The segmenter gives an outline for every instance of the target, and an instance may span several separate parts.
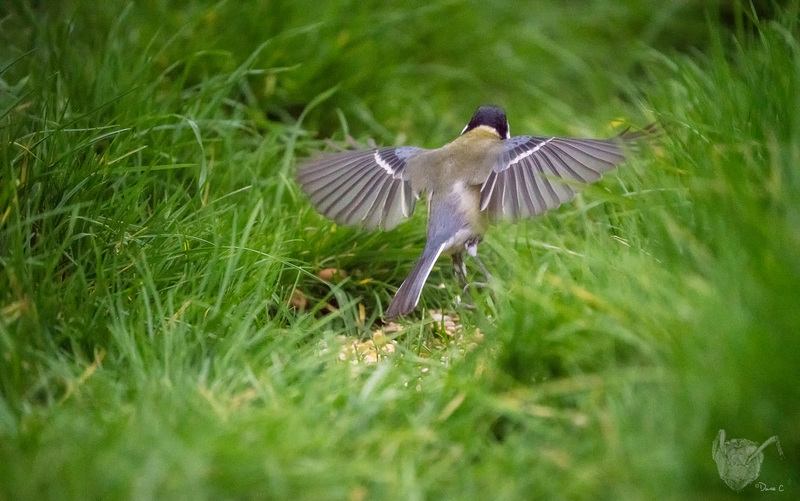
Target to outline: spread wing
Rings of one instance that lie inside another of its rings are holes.
[[[613,169],[625,160],[623,149],[632,146],[650,131],[646,130],[641,132],[626,132],[612,139],[589,139],[519,136],[507,139],[492,171],[481,187],[481,210],[487,210],[491,216],[498,218],[504,217],[514,219],[528,217],[548,211],[575,197],[576,183],[591,183],[599,180],[602,174]]]
[[[406,167],[408,160],[424,149],[406,146],[342,152],[307,161],[301,166],[296,178],[314,206],[320,213],[341,224],[350,225],[362,224],[367,229],[381,228],[387,230],[394,228],[402,218],[410,216],[413,212],[416,200],[411,188]]]

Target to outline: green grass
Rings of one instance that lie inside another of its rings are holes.
[[[800,407],[797,361],[800,343],[800,5],[715,8],[679,1],[648,9],[635,2],[596,2],[578,9],[547,1],[534,10],[517,1],[492,7],[453,1],[429,4],[342,2],[189,3],[161,1],[119,7],[116,2],[2,3],[0,14],[0,499],[667,499],[739,497],[720,480],[710,450],[718,431],[759,442],[778,434],[786,457],[767,449],[759,480],[785,489],[775,499],[797,498]],[[435,328],[426,309],[455,310],[456,283],[444,259],[423,294],[423,306],[393,338],[397,349],[376,363],[340,359],[341,344],[368,338],[381,326],[379,315],[415,260],[424,240],[424,205],[410,222],[387,234],[337,227],[313,212],[292,179],[297,159],[351,135],[385,144],[441,145],[455,137],[478,104],[505,105],[514,134],[610,135],[623,126],[659,121],[666,132],[658,143],[568,205],[534,220],[492,228],[480,252],[495,276],[495,301],[481,293],[476,313],[461,311],[462,336],[455,339]],[[349,278],[334,286],[316,279],[318,269],[346,269]],[[288,306],[295,288],[308,297],[306,312]]]

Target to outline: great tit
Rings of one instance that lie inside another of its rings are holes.
[[[491,220],[516,219],[533,216],[557,207],[575,196],[576,183],[592,183],[625,160],[623,150],[640,139],[647,132],[625,132],[612,139],[587,139],[529,136],[511,136],[505,110],[496,106],[480,106],[458,138],[438,149],[426,149],[412,146],[388,147],[342,152],[307,161],[299,169],[297,179],[315,208],[322,214],[343,225],[361,225],[368,229],[392,230],[402,219],[410,216],[422,192],[427,193],[428,207],[427,241],[421,255],[386,310],[386,320],[410,313],[417,306],[425,282],[440,255],[450,255],[461,287],[467,287],[464,253],[471,255],[488,279],[489,273],[477,257],[477,247]]]

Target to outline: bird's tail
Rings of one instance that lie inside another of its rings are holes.
[[[391,320],[399,316],[405,315],[411,312],[417,305],[424,285],[436,261],[445,248],[445,243],[436,244],[427,243],[422,254],[416,262],[412,270],[400,287],[386,310],[386,319]]]

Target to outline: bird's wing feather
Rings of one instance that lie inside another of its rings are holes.
[[[507,139],[490,174],[481,187],[481,210],[487,210],[492,217],[516,219],[533,216],[554,208],[575,197],[575,183],[592,183],[600,179],[602,174],[613,169],[625,160],[624,150],[634,146],[648,131],[640,132],[625,132],[612,139],[587,139],[547,137],[519,136]]]
[[[410,158],[425,150],[416,147],[406,146],[342,152],[311,160],[303,164],[296,177],[312,203],[319,212],[341,224],[352,225],[361,224],[368,229],[380,228],[387,230],[394,228],[402,218],[410,216],[413,212],[416,200],[411,188],[406,167]]]

